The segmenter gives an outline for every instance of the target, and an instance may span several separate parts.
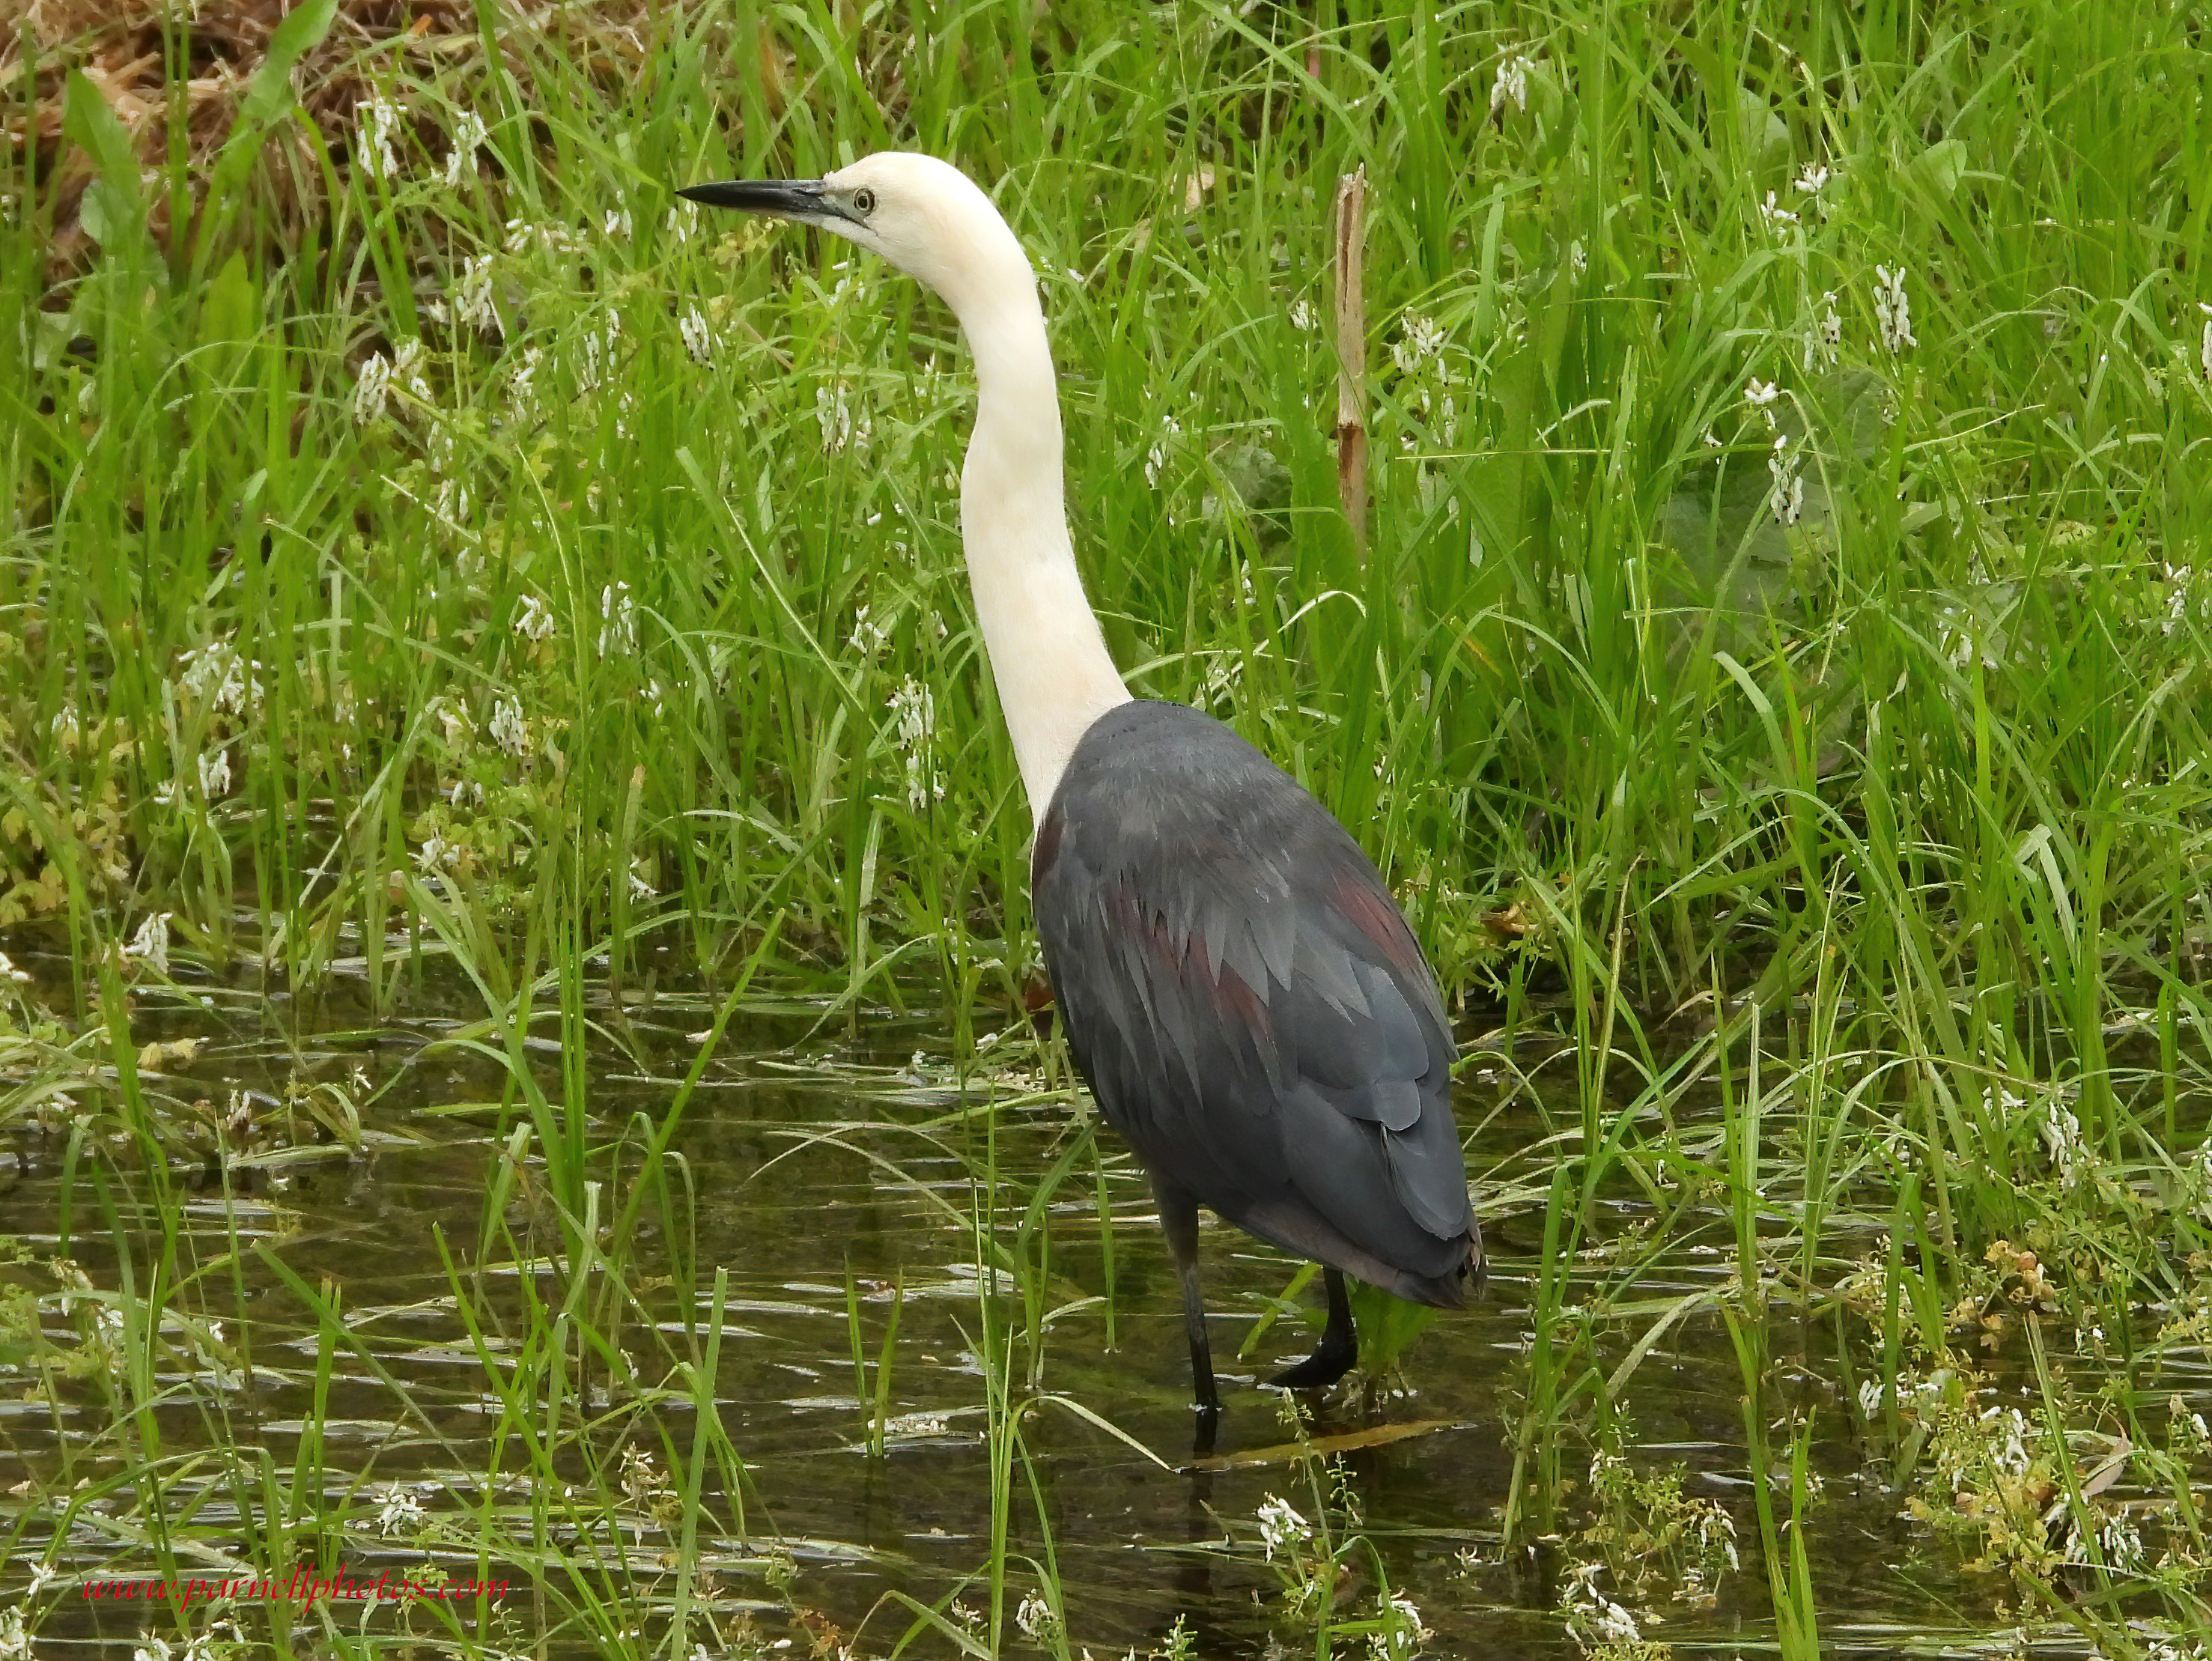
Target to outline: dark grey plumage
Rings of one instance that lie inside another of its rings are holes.
[[[1058,1006],[1075,1058],[1104,1113],[1152,1177],[1184,1285],[1201,1406],[1212,1399],[1192,1250],[1198,1204],[1278,1246],[1418,1302],[1457,1308],[1480,1278],[1482,1259],[1449,1096],[1455,1047],[1434,979],[1398,907],[1358,845],[1309,793],[1231,729],[1182,705],[1133,701],[1100,717],[1079,741],[1039,826],[1033,861],[1033,904]],[[1333,1274],[1331,1332],[1313,1360],[1284,1382],[1328,1383],[1352,1364],[1350,1317]]]

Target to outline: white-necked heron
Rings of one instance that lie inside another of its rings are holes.
[[[1056,380],[1034,273],[1018,240],[983,192],[951,165],[926,155],[887,151],[815,180],[743,180],[684,188],[687,198],[810,224],[873,251],[937,293],[954,311],[975,358],[979,403],[961,480],[962,531],[976,613],[1036,824],[1031,897],[1055,999],[1073,1054],[1107,1119],[1128,1141],[1150,1177],[1181,1284],[1197,1407],[1210,1420],[1219,1410],[1196,1269],[1199,1207],[1324,1269],[1329,1316],[1314,1354],[1270,1382],[1295,1389],[1334,1383],[1358,1356],[1345,1275],[1422,1304],[1458,1308],[1483,1275],[1483,1259],[1449,1099],[1455,1046],[1435,979],[1402,914],[1358,844],[1306,790],[1231,729],[1187,706],[1133,699],[1120,678],[1085,593],[1066,526]]]

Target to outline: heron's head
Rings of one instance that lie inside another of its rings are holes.
[[[734,208],[814,226],[872,250],[938,293],[963,317],[1011,292],[1034,295],[1034,275],[1016,237],[985,193],[958,169],[936,157],[888,150],[869,155],[818,179],[741,180],[685,186],[678,193],[703,205]]]

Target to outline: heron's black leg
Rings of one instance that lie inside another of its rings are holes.
[[[1180,1282],[1193,1376],[1195,1410],[1208,1421],[1201,1429],[1201,1436],[1210,1436],[1211,1422],[1220,1409],[1211,1358],[1198,1272],[1196,1202],[1188,1194],[1156,1181],[1154,1184],[1157,1208]]]
[[[1343,1275],[1334,1267],[1324,1267],[1324,1276],[1328,1307],[1327,1324],[1315,1351],[1304,1360],[1279,1373],[1268,1382],[1275,1386],[1290,1389],[1321,1388],[1335,1383],[1351,1369],[1358,1359],[1356,1334]]]

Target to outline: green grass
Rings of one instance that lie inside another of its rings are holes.
[[[2042,1610],[2129,1652],[2125,1615],[2201,1630],[2202,1518],[2167,1422],[2212,1252],[2205,963],[2212,945],[2212,192],[2207,21],[2182,4],[1566,5],[1057,7],[779,8],[771,76],[749,8],[660,9],[620,70],[481,11],[484,52],[371,51],[365,72],[400,108],[390,177],[334,153],[324,220],[291,237],[258,146],[293,119],[280,76],[211,169],[204,235],[160,246],[143,229],[151,196],[187,187],[183,157],[149,182],[89,82],[70,88],[69,134],[97,164],[98,263],[58,283],[44,267],[49,195],[18,173],[1,249],[0,928],[65,952],[69,974],[0,995],[0,1124],[27,1123],[59,1094],[93,1114],[72,1157],[103,1175],[118,1238],[167,1226],[161,1160],[193,1135],[137,1081],[147,1009],[179,1007],[139,932],[164,916],[179,983],[215,971],[314,1004],[363,978],[374,1021],[463,975],[546,1231],[512,1248],[574,1262],[616,1204],[681,1232],[688,1200],[660,1177],[608,1185],[589,1056],[631,1040],[587,984],[650,991],[680,964],[722,1012],[793,998],[849,1030],[886,1006],[945,1010],[957,1050],[1009,1025],[1036,950],[1026,903],[1028,816],[967,605],[954,485],[969,393],[951,319],[904,279],[832,242],[671,209],[678,182],[823,169],[886,143],[950,155],[986,182],[1037,259],[1063,379],[1078,555],[1133,688],[1206,706],[1265,746],[1340,813],[1391,876],[1447,984],[1496,1023],[1503,1102],[1538,1102],[1546,1141],[1478,1176],[1489,1216],[1544,1208],[1505,1536],[1538,1539],[1579,1515],[1571,1475],[1644,1355],[1607,1339],[1717,1319],[1744,1375],[1746,1447],[1778,1644],[1815,1652],[1799,1528],[1818,1526],[1807,1404],[1776,1381],[1801,1348],[1842,1358],[1865,1458]],[[1030,1194],[987,1206],[1022,1306],[979,1308],[999,1527],[987,1566],[991,1646],[1012,1620],[1006,1524],[1036,1480],[1016,1407],[1042,1393],[1049,1232]],[[1337,508],[1327,258],[1334,180],[1369,173],[1372,526],[1364,562]],[[2157,1570],[2058,1563],[2025,1521],[2081,1479],[2066,1436],[2124,1432],[2179,1555]],[[2043,1442],[1993,1463],[1972,1372],[1983,1314],[2084,1360],[2036,1372]],[[580,1276],[532,1324],[511,1411],[562,1434],[562,1393],[619,1313]],[[834,1354],[881,1426],[899,1339],[854,1306]],[[1695,1244],[1721,1248],[1731,1274],[1676,1308],[1642,1299],[1638,1275]],[[178,1295],[173,1227],[118,1308],[137,1321]],[[657,1171],[686,1098],[620,1141]],[[1881,272],[1901,272],[1912,341],[1883,338]],[[576,1594],[592,1630],[620,1635],[614,1580]],[[465,112],[485,139],[449,185],[446,156]],[[712,1334],[686,1341],[674,1390],[700,1388]],[[405,351],[383,399],[362,397],[364,365]],[[1061,1179],[1108,1191],[1097,1155],[1072,1152]],[[685,1430],[668,1459],[739,1461]],[[531,1064],[532,1035],[566,1040],[553,1072]],[[499,1244],[497,1205],[455,1279]]]

